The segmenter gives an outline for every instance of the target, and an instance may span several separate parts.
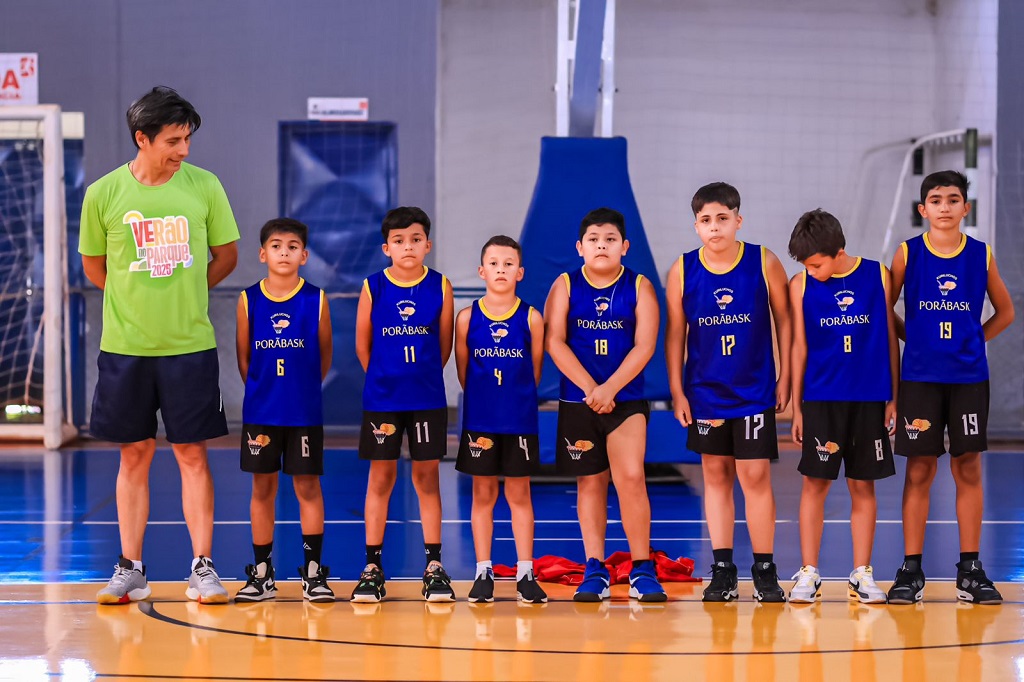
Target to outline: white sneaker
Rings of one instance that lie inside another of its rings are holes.
[[[816,567],[809,565],[805,565],[791,578],[797,581],[790,592],[789,601],[792,603],[814,603],[820,596],[821,579]]]
[[[226,604],[229,600],[228,592],[223,586],[211,559],[201,556],[195,566],[189,577],[189,585],[186,591],[186,598],[204,604]]]
[[[873,578],[873,568],[869,565],[856,567],[849,577],[849,589],[848,594],[850,599],[855,599],[862,603],[887,603],[886,593],[877,586]]]

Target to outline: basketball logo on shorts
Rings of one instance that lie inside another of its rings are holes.
[[[929,430],[931,425],[930,421],[923,419],[916,419],[912,421],[908,421],[905,416],[905,430],[910,440],[916,440],[920,432]]]
[[[508,335],[508,324],[504,322],[493,322],[489,327],[491,336],[495,343],[498,343],[500,340]]]
[[[483,451],[492,449],[494,443],[491,439],[484,437],[478,437],[474,440],[471,435],[467,433],[467,437],[469,440],[468,447],[473,458],[478,458]]]
[[[840,448],[835,442],[829,441],[823,444],[815,437],[816,444],[815,448],[821,462],[827,462],[830,455],[838,452]]]
[[[845,312],[849,306],[854,303],[854,292],[846,290],[835,293],[835,297],[841,311]]]
[[[940,292],[943,297],[947,296],[949,292],[953,290],[957,287],[956,276],[951,274],[942,274],[936,278]]]
[[[698,419],[694,421],[700,436],[707,436],[709,433],[711,428],[718,428],[725,424],[725,419]]]
[[[567,450],[570,456],[574,460],[580,460],[583,453],[590,450],[595,446],[592,442],[584,440],[578,440],[571,444],[568,439],[565,439],[567,446]]]
[[[290,316],[285,313],[276,313],[270,317],[275,334],[280,335],[284,329],[290,326]]]
[[[410,300],[403,300],[396,303],[397,310],[403,321],[407,321],[416,311],[415,302]]]
[[[258,434],[254,439],[247,431],[247,442],[250,452],[253,456],[259,455],[263,447],[266,447],[272,441],[266,434]]]
[[[594,300],[597,316],[601,317],[604,312],[609,308],[611,301],[609,297],[603,296],[598,296]]]
[[[720,288],[713,292],[716,302],[721,310],[726,309],[727,305],[734,301],[734,291],[729,288]]]
[[[396,428],[393,424],[387,423],[383,423],[378,427],[371,422],[372,432],[379,446],[382,445],[386,437],[392,435],[396,432]]]

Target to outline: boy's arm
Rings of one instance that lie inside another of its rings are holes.
[[[355,346],[357,357],[365,373],[368,367],[372,347],[373,333],[371,318],[372,306],[372,301],[366,281],[361,291],[357,309],[356,332]]]
[[[244,291],[240,294],[236,308],[236,354],[238,367],[243,383],[247,381],[247,374],[250,361],[249,326],[246,296]]]
[[[94,256],[82,255],[83,271],[86,277],[93,285],[102,290],[105,289],[105,284],[107,276],[107,255],[102,255]]]
[[[441,356],[441,364],[443,368],[446,365],[450,358],[452,352],[454,323],[454,303],[453,288],[449,280],[445,279],[444,284],[445,285],[443,303],[439,325]]]
[[[803,435],[802,394],[807,357],[806,331],[803,315],[803,297],[806,280],[806,270],[793,277],[789,283],[789,295],[791,304],[793,337],[791,355],[791,376],[793,415],[791,429],[792,440],[796,443],[803,443]]]
[[[887,306],[887,324],[889,357],[892,381],[892,399],[886,405],[884,421],[890,435],[895,435],[896,427],[896,409],[900,375],[899,364],[900,360],[899,349],[899,342],[897,337],[895,320],[896,316],[891,306]],[[892,275],[883,265],[883,284],[888,300],[892,301]]]
[[[682,287],[679,258],[669,270],[666,285],[667,311],[667,321],[665,343],[666,363],[670,390],[672,397],[675,416],[684,427],[688,427],[692,421],[689,404],[684,394],[682,381],[686,330],[686,322],[682,300]]]
[[[891,285],[888,292],[889,298],[889,306],[893,311],[894,328],[898,339],[906,341],[906,332],[904,320],[900,316],[895,313],[895,307],[897,303],[904,284],[906,271],[906,261],[903,243],[898,247],[894,255],[890,271]]]
[[[468,365],[469,357],[467,342],[468,328],[472,307],[465,308],[459,312],[455,322],[455,344],[454,349],[457,368],[458,379],[463,389],[465,389],[466,373]]]
[[[587,404],[598,413],[610,412],[613,408],[615,395],[627,384],[642,372],[653,355],[657,345],[660,312],[653,285],[644,277],[639,284],[636,309],[636,324],[633,347],[607,381],[594,389],[586,398]]]
[[[578,360],[566,343],[566,325],[569,306],[569,294],[561,276],[553,283],[546,302],[544,316],[546,322],[545,347],[559,371],[583,391],[584,395],[590,395],[597,384]]]
[[[540,381],[542,372],[544,352],[544,341],[545,327],[544,320],[540,313],[534,309],[530,309],[530,313],[529,322],[531,334],[531,346],[535,380],[538,385]]]
[[[1014,321],[1015,315],[1013,302],[1005,284],[998,272],[995,257],[991,255],[991,260],[988,272],[987,292],[995,313],[984,323],[983,328],[986,342],[996,337]]]
[[[321,291],[321,304],[318,333],[318,338],[320,350],[321,368],[321,381],[325,379],[332,363],[333,351],[333,335],[332,324],[328,300],[325,292]]]
[[[790,367],[792,339],[792,329],[790,320],[788,279],[782,264],[772,251],[766,249],[766,265],[769,289],[769,301],[775,324],[780,364],[780,368],[776,391],[776,412],[781,412],[786,409],[790,401],[791,372]]]

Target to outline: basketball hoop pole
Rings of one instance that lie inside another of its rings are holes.
[[[556,59],[556,135],[560,137],[570,136],[585,137],[595,136],[598,95],[600,95],[600,137],[611,137],[613,133],[615,21],[616,0],[558,0]],[[599,40],[599,51],[594,49]],[[585,13],[582,25],[580,15]]]

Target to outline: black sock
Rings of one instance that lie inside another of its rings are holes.
[[[962,563],[970,561],[979,561],[979,552],[960,552],[960,562]]]
[[[915,571],[919,571],[921,568],[922,558],[922,554],[909,554],[904,556],[904,565],[908,570]]]
[[[653,567],[653,560],[649,559],[644,560],[639,560],[632,562],[633,569],[647,567]]]
[[[714,563],[733,563],[733,548],[724,548],[722,549],[713,549],[713,559]]]
[[[427,564],[433,561],[441,562],[441,543],[424,543]]]
[[[753,553],[754,564],[773,563],[773,553]]]
[[[374,545],[367,544],[366,547],[366,563],[376,565],[379,570],[383,571],[382,562],[382,544]]]
[[[262,545],[252,544],[255,559],[254,564],[257,566],[262,563],[266,563],[268,566],[271,565],[271,559],[273,543]]]
[[[319,567],[321,564],[321,554],[323,539],[323,533],[320,534],[302,535],[304,555],[304,568],[308,568],[310,562],[316,562]]]

